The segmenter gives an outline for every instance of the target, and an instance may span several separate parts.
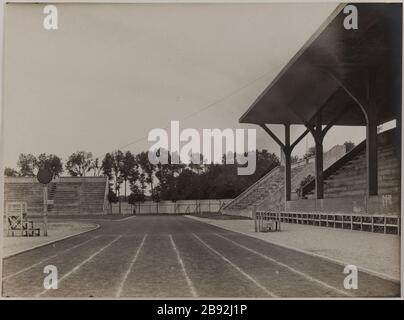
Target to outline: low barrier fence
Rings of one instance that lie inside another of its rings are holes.
[[[150,201],[146,201],[142,203],[130,204],[126,202],[116,203],[110,207],[110,213],[115,214],[119,214],[119,213],[127,215],[132,214],[171,214],[195,214],[204,212],[215,213],[219,213],[224,206],[232,200],[230,199],[219,199],[215,200],[181,200],[176,202],[166,201],[154,202]]]
[[[255,219],[256,231],[259,230],[259,226],[266,223],[266,221],[277,221],[285,223],[290,223],[308,225],[326,227],[337,228],[351,230],[364,231],[388,234],[401,234],[401,224],[400,217],[396,215],[380,215],[358,214],[330,213],[309,213],[287,212],[280,212],[258,211],[255,214]]]
[[[257,211],[254,216],[254,224],[255,232],[259,232],[280,231],[281,229],[281,213],[279,212],[271,212]]]

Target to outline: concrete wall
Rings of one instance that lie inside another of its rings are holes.
[[[327,168],[336,161],[346,154],[346,147],[343,145],[335,145],[329,150],[323,154],[323,162],[324,170]],[[315,163],[315,156],[306,159],[302,159],[297,162],[292,164],[292,168],[299,166],[301,166],[308,163]],[[283,152],[281,152],[281,165],[285,166],[285,162]]]
[[[343,145],[336,145],[326,152],[324,154],[323,162],[324,170],[326,169],[335,162],[346,154],[346,147]]]
[[[162,201],[158,203],[151,201],[146,201],[135,205],[131,205],[126,202],[121,202],[121,214],[133,214],[133,209],[135,209],[137,214],[155,214],[159,213],[163,214],[184,214],[198,212],[210,212],[215,213],[219,212],[220,208],[231,201],[231,199],[219,199],[215,200],[180,200],[175,203],[170,201]],[[112,206],[110,213],[115,214],[119,214],[119,204],[112,204]]]
[[[304,199],[286,202],[285,211],[288,212],[313,212],[336,213],[377,214],[385,214],[400,215],[400,210],[401,198],[399,194],[386,194],[386,195],[351,197],[337,198],[315,199]]]
[[[257,207],[258,210],[283,210],[285,207],[285,189],[283,184],[277,191],[262,201]],[[310,174],[310,175],[314,175],[315,170],[313,162],[308,164],[304,166],[298,174],[292,176],[291,187],[292,185],[292,199],[297,199],[296,189],[300,184],[301,181]]]
[[[99,176],[74,177],[62,176],[63,177],[59,177],[52,180],[52,183],[56,183],[60,182],[67,183],[76,183],[80,182],[91,183],[98,183],[101,181],[105,181],[107,177]],[[4,182],[5,184],[12,183],[30,183],[39,184],[39,183],[36,177],[4,177]]]

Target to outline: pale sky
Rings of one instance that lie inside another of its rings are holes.
[[[146,138],[151,129],[168,126],[171,120],[179,120],[181,129],[190,128],[257,128],[257,146],[279,154],[279,148],[271,138],[258,127],[238,123],[238,119],[256,98],[334,9],[336,4],[273,4],[58,4],[59,29],[50,31],[43,28],[43,4],[7,4],[5,12],[4,69],[4,165],[15,167],[19,153],[52,153],[66,159],[69,154],[79,150],[91,151],[93,155],[102,157],[106,152],[120,148],[134,152],[145,151],[152,145]],[[325,150],[349,140],[357,143],[364,139],[364,128],[333,128],[325,138]],[[301,141],[294,154],[303,154],[313,143],[311,139]],[[295,135],[304,129],[296,128]]]

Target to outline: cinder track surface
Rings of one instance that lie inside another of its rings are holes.
[[[400,284],[359,272],[359,288],[355,290],[345,290],[343,286],[344,279],[347,275],[343,273],[343,266],[315,257],[240,234],[228,231],[181,216],[161,216],[138,216],[123,220],[93,220],[102,226],[99,229],[7,258],[3,260],[3,282],[2,297],[136,297],[146,298],[161,297],[244,297],[248,298],[295,297],[393,297],[400,295]],[[46,275],[43,268],[49,264],[57,267],[59,280],[58,289],[45,290],[43,284]]]

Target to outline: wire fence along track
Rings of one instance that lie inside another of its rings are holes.
[[[259,224],[263,221],[268,221],[279,220],[280,222],[307,225],[353,230],[389,234],[401,234],[400,221],[400,217],[396,215],[378,215],[331,213],[312,213],[290,212],[280,212],[256,211],[255,219]]]

